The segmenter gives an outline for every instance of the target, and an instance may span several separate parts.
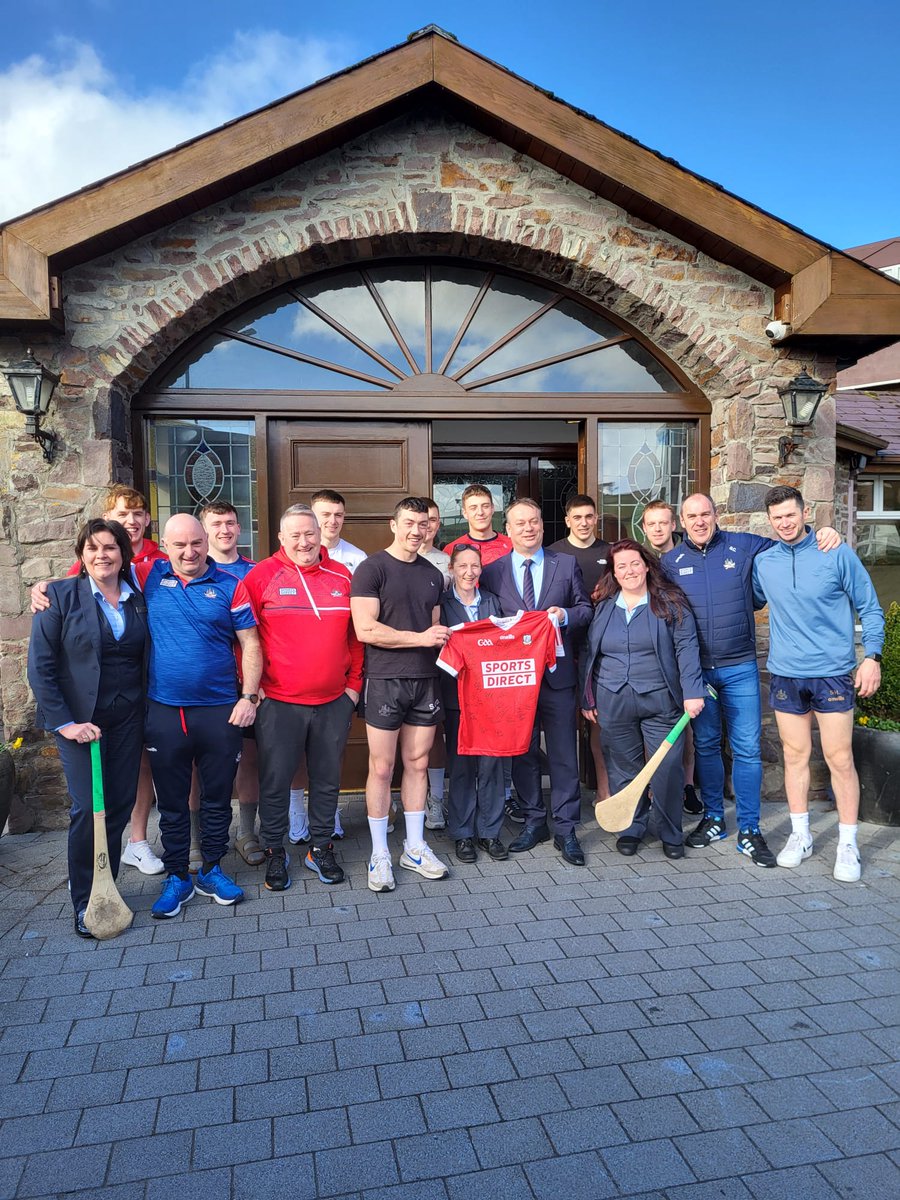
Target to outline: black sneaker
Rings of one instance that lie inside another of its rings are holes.
[[[336,862],[333,851],[333,844],[330,842],[323,847],[312,846],[305,857],[304,864],[307,868],[315,872],[323,883],[332,884],[343,882],[344,878],[344,871]]]
[[[768,868],[776,867],[776,857],[769,848],[759,828],[757,827],[740,830],[737,840],[737,850],[748,857],[758,866]]]
[[[504,811],[507,820],[517,824],[525,824],[525,817],[516,798],[511,797],[505,802]]]
[[[705,817],[684,841],[690,848],[703,848],[709,846],[713,841],[724,839],[727,835],[724,819]]]
[[[703,813],[703,803],[697,795],[694,785],[688,784],[684,787],[683,810],[690,815],[696,816]]]
[[[266,863],[265,886],[268,890],[281,891],[288,889],[292,883],[288,870],[289,859],[283,847],[265,849]]]

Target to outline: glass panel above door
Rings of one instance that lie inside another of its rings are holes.
[[[623,421],[598,423],[598,476],[597,489],[601,537],[609,541],[629,536],[641,542],[645,541],[640,523],[645,506],[652,500],[665,500],[678,511],[684,498],[697,488],[697,429],[695,421]]]

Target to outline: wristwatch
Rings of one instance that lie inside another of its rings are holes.
[[[882,662],[882,655],[879,653],[874,653],[865,656],[879,664],[883,663]]]
[[[245,693],[240,695],[240,699],[247,700],[254,704],[258,704],[259,700],[258,693]]]

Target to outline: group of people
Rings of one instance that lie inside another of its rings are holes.
[[[223,905],[241,901],[244,892],[220,866],[228,850],[235,776],[240,807],[236,847],[248,863],[265,864],[265,888],[281,892],[291,884],[289,845],[308,840],[304,863],[325,884],[344,880],[333,842],[342,835],[338,802],[343,755],[354,711],[364,718],[369,753],[366,804],[371,846],[366,883],[376,893],[396,887],[389,843],[392,780],[398,759],[404,839],[397,866],[434,881],[450,874],[424,834],[446,823],[460,863],[526,852],[550,838],[565,863],[581,867],[578,711],[588,725],[599,800],[627,785],[685,711],[693,723],[692,745],[681,738],[657,771],[615,847],[631,857],[653,827],[669,859],[726,837],[722,732],[730,743],[738,850],[760,867],[797,867],[812,851],[807,805],[813,712],[838,807],[839,831],[834,877],[850,883],[861,876],[856,831],[858,788],[851,748],[854,694],[870,695],[879,685],[884,620],[867,573],[834,530],[810,531],[802,495],[793,488],[773,488],[765,501],[775,539],[718,529],[714,501],[700,492],[683,500],[679,535],[673,509],[662,500],[648,505],[641,518],[645,542],[598,539],[597,505],[589,495],[574,495],[565,506],[568,536],[544,549],[541,507],[530,499],[515,499],[505,512],[506,534],[495,532],[492,493],[474,483],[461,496],[468,531],[440,550],[434,545],[441,518],[433,500],[406,496],[394,509],[388,548],[369,556],[343,539],[344,499],[328,489],[281,514],[277,552],[256,565],[237,552],[240,529],[234,507],[221,503],[166,521],[161,549],[146,536],[150,518],[141,493],[113,487],[103,515],[81,529],[71,578],[34,587],[29,674],[41,725],[55,734],[71,797],[69,876],[76,932],[83,937],[92,863],[90,742],[101,743],[111,868],[123,861],[166,876],[151,915],[173,918],[197,891]],[[753,608],[769,603],[771,700],[782,741],[792,833],[776,860],[760,830],[761,711]],[[150,849],[145,824],[156,791],[163,859]],[[523,826],[508,846],[500,839],[504,817]],[[854,612],[861,619],[864,660],[856,666]],[[444,742],[449,786],[446,815],[442,802]],[[702,817],[685,838],[682,811]]]

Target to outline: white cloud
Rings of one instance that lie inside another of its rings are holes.
[[[172,88],[131,89],[107,67],[90,44],[59,38],[49,55],[33,55],[0,71],[0,221],[6,220],[77,189],[307,85],[350,62],[347,48],[331,41],[290,37],[273,31],[236,32],[225,49],[193,65],[183,80]]]

